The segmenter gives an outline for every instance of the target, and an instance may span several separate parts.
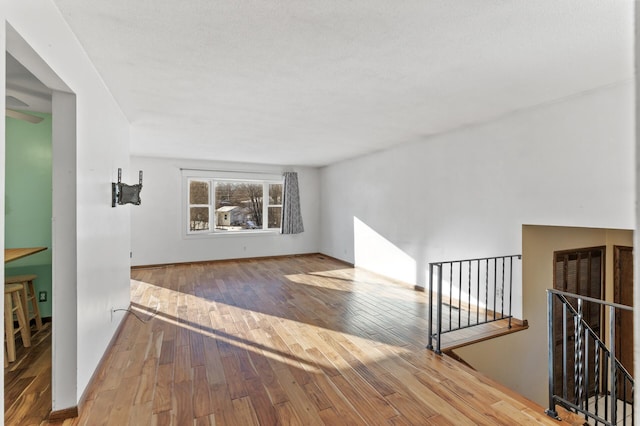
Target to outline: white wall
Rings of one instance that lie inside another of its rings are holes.
[[[522,223],[625,228],[634,226],[633,92],[630,82],[588,93],[556,103],[513,114],[492,122],[460,129],[443,135],[430,137],[386,151],[321,168],[321,252],[412,283],[424,286],[428,262],[520,253],[521,249],[521,227]],[[378,234],[380,252],[355,250],[362,245],[355,236],[364,225],[370,229],[365,235]],[[412,261],[416,270],[406,270]]]
[[[55,90],[52,96],[52,175],[51,237],[52,265],[52,315],[54,319],[52,327],[53,334],[52,347],[52,395],[55,402],[53,407],[69,407],[74,405],[77,398],[77,380],[70,380],[66,378],[76,378],[78,366],[78,311],[76,307],[78,299],[77,272],[77,213],[75,204],[68,201],[77,199],[77,112],[75,95]]]
[[[199,261],[310,253],[318,252],[319,228],[319,174],[318,169],[299,167],[293,168],[298,174],[302,214],[305,232],[295,235],[267,234],[197,236],[185,237],[183,221],[183,198],[181,168],[191,168],[213,170],[246,171],[258,171],[278,174],[291,169],[278,166],[212,162],[142,157],[131,157],[132,171],[142,170],[144,174],[143,189],[141,193],[142,204],[132,210],[132,265],[147,265]]]
[[[63,159],[54,157],[54,175],[61,170],[70,174],[75,167],[75,176],[66,180],[78,182],[73,190],[56,191],[54,182],[54,204],[67,205],[67,211],[75,211],[75,238],[64,238],[58,243],[64,234],[53,229],[56,239],[53,244],[54,267],[68,268],[62,273],[54,271],[54,322],[64,318],[78,317],[72,325],[75,329],[54,329],[54,350],[64,347],[76,353],[72,360],[54,353],[54,379],[53,410],[60,410],[76,405],[116,329],[119,322],[111,320],[111,306],[126,307],[129,302],[129,271],[130,211],[129,207],[111,208],[110,182],[116,179],[118,166],[127,172],[129,167],[129,124],[53,3],[49,0],[27,0],[18,2],[4,2],[0,12],[0,22],[9,24],[26,42],[27,48],[11,38],[7,39],[3,30],[0,46],[9,51],[47,85],[55,88],[59,79],[65,87],[59,90],[74,92],[77,115],[75,129],[76,141],[65,149],[75,150],[76,163],[69,166]],[[69,254],[76,259],[76,270],[68,271]],[[65,111],[73,109],[68,96],[62,103]],[[70,307],[76,311],[66,316],[61,306]],[[56,264],[56,253],[67,261]],[[0,150],[4,152],[4,131],[2,133]],[[57,362],[62,362],[66,369],[61,372]],[[74,291],[76,300],[67,300]],[[58,294],[56,288],[64,288],[65,292]],[[52,117],[56,126],[56,109]],[[73,135],[71,130],[60,134]]]

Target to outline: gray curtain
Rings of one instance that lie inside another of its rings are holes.
[[[284,175],[283,196],[282,217],[282,234],[295,234],[302,233],[304,230],[300,206],[297,173],[295,172],[285,172]]]

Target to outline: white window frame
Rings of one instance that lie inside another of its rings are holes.
[[[275,228],[268,228],[268,207],[282,207],[282,204],[269,205],[269,184],[284,184],[284,180],[281,174],[275,174],[252,172],[212,171],[183,169],[182,174],[183,209],[182,222],[182,229],[186,237],[207,236],[262,234],[272,234],[281,232],[281,227]],[[221,230],[214,229],[216,219],[215,212],[215,182],[243,182],[263,185],[263,198],[262,213],[263,221],[261,229]],[[204,181],[209,182],[209,204],[198,205],[189,203],[189,189],[191,181]],[[190,226],[190,207],[209,207],[209,229],[191,231]]]

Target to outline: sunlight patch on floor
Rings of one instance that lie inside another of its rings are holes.
[[[161,287],[156,285],[131,279],[132,297],[132,310],[138,313],[143,320],[147,321],[154,318],[184,329],[248,351],[259,353],[278,362],[289,365],[304,364],[307,371],[321,373],[322,368],[351,368],[347,363],[328,363],[313,357],[306,351],[306,347],[314,347],[317,340],[332,341],[339,345],[362,347],[374,345],[384,350],[369,351],[367,355],[371,362],[380,362],[389,357],[389,353],[399,354],[408,350],[347,333],[328,329],[318,325],[305,323],[243,308]],[[265,322],[272,324],[273,334],[269,341],[253,340],[251,335],[245,332],[238,332],[237,321],[245,322],[247,328],[252,329],[250,324],[259,324]],[[180,314],[181,306],[192,306],[199,305],[200,318],[183,318]],[[299,344],[301,349],[298,353],[292,354],[279,349],[275,341],[279,341],[283,347]],[[298,274],[297,277],[303,277],[307,274]],[[206,318],[202,317],[202,313],[207,313]]]

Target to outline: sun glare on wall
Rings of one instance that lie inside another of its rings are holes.
[[[362,221],[354,216],[354,240],[355,262],[356,266],[364,268],[377,273],[415,285],[416,277],[416,261],[406,253]]]

